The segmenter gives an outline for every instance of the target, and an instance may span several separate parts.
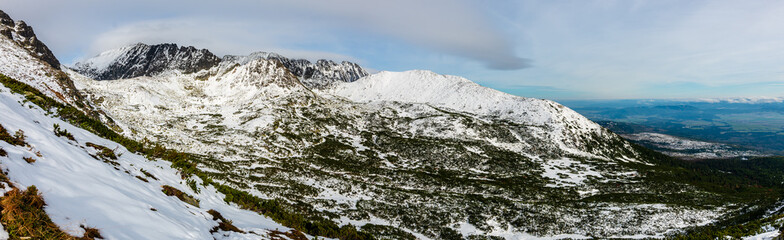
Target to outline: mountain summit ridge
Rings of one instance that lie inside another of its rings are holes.
[[[261,52],[255,52],[245,56],[237,55],[227,55],[221,58],[218,57],[207,49],[198,49],[192,46],[186,47],[171,43],[147,45],[141,42],[131,45],[103,52],[89,59],[75,63],[72,69],[86,76],[99,80],[111,80],[131,78],[142,76],[153,76],[171,70],[176,70],[187,74],[209,69],[221,63],[234,63],[242,65],[256,59],[278,61],[295,76],[299,78],[302,83],[309,88],[323,88],[338,82],[352,82],[370,74],[356,63],[345,61],[338,62],[322,59],[312,62],[305,59],[288,58],[275,53]]]
[[[104,52],[90,59],[74,64],[73,69],[85,75],[98,80],[109,80],[131,78],[142,76],[152,76],[168,70],[177,70],[187,73],[196,72],[216,66],[221,60],[207,49],[197,49],[193,46],[183,47],[178,47],[177,44],[169,43],[150,45],[139,43],[135,44]]]

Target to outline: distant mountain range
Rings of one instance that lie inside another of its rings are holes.
[[[651,133],[664,134],[706,142],[722,144],[739,151],[738,154],[721,155],[727,157],[734,157],[768,155],[784,155],[784,103],[780,102],[778,98],[729,98],[727,99],[695,100],[626,100],[604,101],[569,101],[563,102],[581,113],[615,132],[622,134],[630,134]],[[708,154],[698,158],[710,157],[715,155]],[[654,147],[642,142],[637,142],[649,147]],[[702,151],[692,151],[697,154]]]

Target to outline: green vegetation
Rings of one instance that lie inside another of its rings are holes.
[[[784,157],[770,157],[756,158],[749,160],[727,159],[716,159],[700,161],[684,161],[672,158],[651,150],[636,146],[645,158],[656,164],[655,166],[638,166],[645,179],[653,183],[665,183],[672,182],[690,185],[712,194],[711,201],[697,201],[679,196],[668,199],[674,203],[698,207],[709,206],[718,206],[728,203],[734,203],[743,206],[741,213],[713,224],[693,228],[685,234],[677,236],[676,239],[709,239],[722,238],[726,236],[737,238],[757,233],[763,225],[771,223],[783,217],[783,214],[765,218],[766,211],[777,206],[784,197],[784,186],[780,184],[784,181]]]
[[[355,227],[348,225],[340,227],[335,223],[325,218],[315,217],[306,218],[298,214],[294,214],[287,210],[280,200],[275,199],[269,200],[256,197],[246,192],[237,190],[227,186],[218,184],[218,191],[226,195],[225,201],[234,203],[243,208],[261,213],[284,225],[304,232],[312,235],[323,236],[333,238],[357,240],[362,239],[375,239],[369,234],[361,231],[357,231]]]
[[[196,194],[198,194],[200,193],[200,189],[199,189],[195,180],[193,179],[189,179],[186,181],[186,185],[190,187]]]
[[[146,177],[151,178],[155,180],[159,180],[159,179],[150,173],[143,169],[140,169],[140,170]]]
[[[9,134],[9,133],[0,123],[0,140],[8,143],[12,145],[21,146],[25,146],[28,144],[24,141],[25,139],[24,133],[21,129],[17,130],[13,136]]]
[[[53,124],[53,131],[56,136],[61,137],[65,137],[70,140],[72,141],[76,141],[72,134],[71,133],[64,129],[60,129],[60,128],[59,124]]]
[[[98,154],[101,158],[107,158],[113,160],[117,160],[117,157],[113,150],[107,147],[89,142],[88,141],[85,145],[89,147],[91,147],[99,151]]]
[[[713,239],[727,239],[728,237],[732,239],[740,239],[745,236],[755,235],[761,232],[763,226],[770,226],[776,229],[781,229],[784,225],[780,221],[784,216],[784,215],[776,215],[769,217],[750,221],[745,223],[721,227],[719,226],[711,225],[704,227],[694,229],[687,234],[674,237],[673,239],[680,240],[690,240]]]

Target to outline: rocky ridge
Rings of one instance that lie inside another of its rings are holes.
[[[149,45],[139,43],[111,51],[102,53],[95,57],[75,64],[74,69],[86,75],[99,80],[108,80],[139,77],[140,76],[152,76],[168,70],[178,70],[184,73],[191,73],[210,68],[215,66],[220,62],[219,58],[206,49],[197,49],[191,46],[187,47],[179,47],[175,44],[165,44]]]
[[[47,63],[52,67],[56,69],[60,69],[60,63],[48,47],[37,38],[32,27],[28,26],[24,21],[14,21],[11,17],[1,10],[0,11],[0,34],[22,46],[26,50],[31,53],[31,55]]]
[[[243,56],[229,55],[219,58],[206,49],[197,49],[191,46],[187,47],[179,47],[175,44],[162,44],[150,45],[138,43],[133,45],[105,52],[87,60],[77,63],[73,66],[74,70],[86,76],[99,80],[110,80],[130,78],[142,76],[154,76],[170,70],[176,70],[187,74],[209,69],[216,66],[220,63],[233,63],[242,65],[257,59],[262,59],[280,62],[288,71],[298,78],[302,84],[309,88],[323,88],[338,82],[351,82],[368,75],[367,71],[355,63],[344,61],[339,63],[329,60],[320,59],[313,63],[304,59],[290,59],[274,53],[258,52]]]

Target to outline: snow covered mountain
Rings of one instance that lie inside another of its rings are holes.
[[[274,53],[256,52],[246,56],[234,56],[230,55],[224,57],[224,61],[234,62],[240,64],[244,64],[254,59],[276,60],[282,63],[284,67],[290,71],[294,75],[298,77],[303,84],[309,88],[323,88],[339,82],[353,82],[360,78],[368,75],[367,71],[362,68],[357,64],[352,62],[344,61],[337,63],[330,60],[319,59],[314,63],[304,59],[290,59]]]
[[[554,101],[518,97],[480,86],[464,78],[420,71],[368,73],[355,63],[345,62],[293,60],[269,52],[218,58],[207,50],[170,44],[154,45],[138,44],[103,53],[69,68],[57,69],[5,34],[0,37],[0,73],[6,75],[0,88],[0,122],[10,135],[22,129],[27,144],[14,144],[18,137],[0,142],[0,163],[14,187],[37,186],[47,203],[46,212],[57,226],[75,236],[85,233],[87,227],[97,228],[104,237],[114,239],[164,238],[189,239],[301,239],[313,236],[347,239],[508,239],[661,238],[745,214],[763,205],[749,205],[715,185],[693,184],[694,175],[667,159],[632,144]],[[69,108],[81,104],[102,114],[91,117],[79,115]]]
[[[345,61],[338,63],[328,60],[319,60],[315,63],[302,59],[289,59],[274,53],[258,52],[245,56],[227,55],[221,59],[205,49],[197,49],[191,46],[187,47],[179,47],[175,44],[165,44],[149,45],[138,43],[132,45],[105,52],[87,60],[74,64],[74,70],[94,79],[103,80],[123,79],[144,76],[153,76],[168,70],[177,70],[183,73],[192,73],[212,68],[223,62],[243,65],[251,61],[259,59],[278,61],[293,74],[301,79],[301,82],[310,88],[321,88],[336,82],[352,82],[369,74],[357,64]]]
[[[139,77],[140,76],[151,76],[162,72],[168,70],[176,69],[187,73],[195,72],[215,66],[221,60],[216,56],[207,50],[190,47],[179,47],[174,44],[147,45],[140,43],[102,53],[95,57],[83,62],[77,63],[74,67],[84,74],[98,80],[106,80]]]
[[[597,135],[610,138],[615,137],[595,123],[570,109],[553,101],[519,97],[481,86],[464,78],[453,76],[440,75],[429,71],[418,70],[403,72],[381,72],[362,79],[353,84],[341,84],[324,92],[344,97],[356,102],[394,101],[425,104],[473,114],[484,117],[509,121],[530,126],[540,127],[546,131],[537,133],[548,140],[551,144],[560,146],[564,149],[576,154],[587,152],[583,147],[587,142],[597,139],[579,138]]]

